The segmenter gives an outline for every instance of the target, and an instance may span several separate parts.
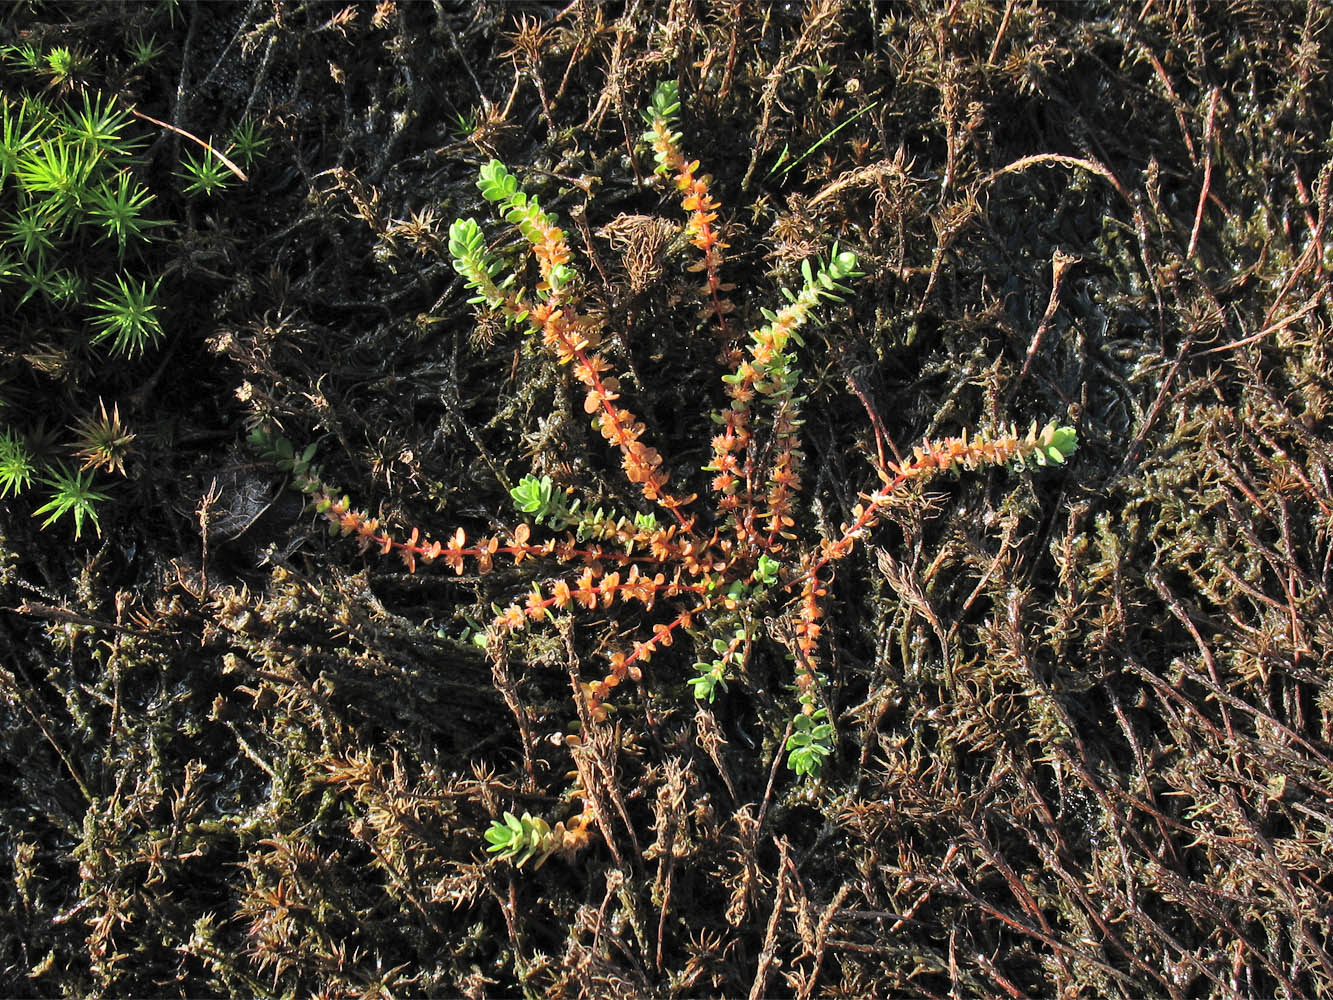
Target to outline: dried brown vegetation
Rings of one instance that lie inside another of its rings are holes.
[[[1333,107],[1325,4],[849,3],[594,6],[322,5],[266,1],[158,14],[112,6],[7,13],[4,41],[37,36],[86,50],[107,32],[153,32],[164,51],[147,69],[107,56],[89,68],[163,120],[202,136],[258,114],[274,144],[246,188],[173,217],[167,358],[139,396],[107,394],[136,432],[129,461],[161,471],[102,514],[102,540],[56,538],[11,501],[0,512],[0,741],[0,992],[18,995],[1042,996],[1313,997],[1333,991],[1333,607],[1333,370],[1328,293]],[[525,564],[481,575],[412,574],[313,538],[296,502],[239,446],[251,424],[321,443],[321,461],[389,523],[463,523],[475,539],[511,515],[507,489],[530,470],[626,512],[636,505],[559,365],[503,327],[477,332],[446,254],[447,221],[475,210],[475,168],[498,154],[567,219],[576,262],[610,333],[604,343],[678,483],[710,460],[708,413],[723,404],[692,253],[660,195],[634,183],[653,163],[636,145],[638,109],[659,78],[680,80],[688,148],[707,153],[736,303],[792,279],[793,263],[836,240],[855,249],[865,272],[849,319],[813,337],[807,367],[804,547],[837,536],[872,468],[920,439],[1062,414],[1080,430],[1079,458],[1055,478],[984,472],[907,498],[828,583],[822,641],[839,750],[814,786],[781,768],[791,666],[770,649],[711,707],[691,702],[683,669],[662,655],[606,725],[570,747],[571,679],[597,660],[596,630],[536,630],[491,663],[461,633],[524,582]],[[505,810],[572,819],[584,789],[601,837],[575,859],[522,870],[486,861],[481,831]]]

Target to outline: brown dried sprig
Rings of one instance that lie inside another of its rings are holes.
[[[82,460],[82,468],[103,470],[109,473],[125,475],[124,462],[128,454],[129,447],[136,435],[125,428],[121,420],[117,402],[108,416],[104,400],[99,399],[99,414],[89,414],[70,428],[76,437],[78,446],[73,452],[74,457]]]

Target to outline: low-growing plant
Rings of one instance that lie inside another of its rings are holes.
[[[411,572],[421,563],[442,562],[459,575],[468,567],[487,575],[501,558],[544,568],[525,595],[495,607],[485,634],[497,658],[521,631],[563,616],[607,619],[601,639],[608,661],[603,677],[582,682],[576,709],[582,725],[596,726],[608,717],[614,692],[625,682],[640,682],[644,665],[678,643],[693,649],[695,677],[683,680],[684,690],[707,702],[744,674],[755,648],[776,642],[793,662],[794,703],[783,739],[789,768],[799,779],[818,780],[836,751],[836,729],[820,668],[822,620],[832,570],[896,503],[941,473],[987,466],[1040,467],[1064,463],[1076,448],[1076,431],[1053,422],[1021,432],[1008,428],[921,443],[902,461],[877,466],[878,485],[866,488],[835,536],[808,542],[812,522],[798,506],[804,485],[801,361],[808,327],[852,295],[858,277],[856,253],[834,245],[824,261],[804,260],[798,286],[780,288],[783,306],[758,310],[762,320],[743,338],[722,272],[726,250],[708,177],[682,153],[676,123],[680,105],[675,85],[657,87],[644,118],[658,173],[672,182],[686,215],[685,236],[699,253],[701,314],[715,326],[722,345],[724,405],[714,415],[706,480],[696,492],[674,485],[644,423],[624,405],[622,383],[607,355],[601,316],[587,308],[564,229],[497,159],[481,167],[477,187],[504,220],[518,229],[536,262],[536,287],[522,288],[522,268],[491,253],[479,222],[463,217],[451,226],[448,249],[482,320],[497,318],[533,337],[574,377],[593,425],[619,457],[625,479],[637,489],[644,507],[630,516],[585,507],[546,477],[525,476],[510,495],[522,519],[512,527],[471,539],[461,526],[435,540],[416,528],[400,537],[337,491],[313,463],[314,447],[299,451],[286,440],[257,430],[252,441],[286,472],[336,534],[355,537],[363,549],[397,555]],[[491,852],[520,862],[558,850],[568,842],[543,820],[506,814],[487,834]]]
[[[499,859],[512,861],[516,867],[522,868],[530,859],[536,858],[536,868],[554,853],[574,854],[588,842],[594,816],[590,807],[585,810],[568,823],[558,823],[553,827],[543,819],[524,812],[521,818],[505,811],[502,820],[494,822],[484,835],[489,845],[487,851]]]
[[[248,178],[236,161],[249,168],[262,156],[270,143],[257,119],[247,116],[233,128],[230,141],[225,151],[182,130],[167,126],[198,146],[198,151],[187,149],[182,152],[179,170],[176,175],[182,183],[182,192],[188,196],[207,198],[229,189],[236,180],[244,181]]]
[[[47,491],[47,501],[33,511],[45,527],[72,513],[77,538],[86,518],[100,531],[95,505],[107,496],[92,486],[95,472],[125,476],[124,447],[134,435],[121,424],[118,405],[112,418],[80,404],[77,382],[83,372],[104,367],[108,358],[127,363],[158,345],[164,337],[160,277],[149,272],[145,251],[162,221],[151,215],[154,197],[142,179],[146,165],[136,158],[146,144],[135,130],[135,116],[157,122],[109,96],[84,87],[93,59],[83,49],[58,46],[45,50],[26,42],[0,49],[0,66],[50,84],[17,97],[0,94],[0,284],[18,305],[4,355],[0,357],[0,378],[13,399],[53,397],[50,380],[62,381],[74,412],[65,415],[45,414],[76,431],[74,442],[48,441],[36,448],[37,427],[0,425],[0,496],[15,499],[32,487]],[[183,152],[182,167],[185,194],[209,196],[227,187],[238,167],[203,143],[200,153]],[[258,121],[247,117],[235,128],[230,150],[249,167],[269,144]],[[151,61],[162,50],[142,36],[133,54],[140,63]],[[84,462],[82,470],[72,474],[54,456],[62,451]],[[98,355],[98,365],[76,363]]]
[[[130,445],[136,434],[127,430],[121,421],[118,403],[108,415],[104,401],[99,400],[100,413],[88,415],[71,427],[77,447],[73,452],[74,457],[80,459],[84,469],[100,469],[122,476],[126,474],[124,463]]]
[[[78,46],[54,46],[45,53],[45,62],[41,69],[49,78],[51,86],[60,91],[66,91],[79,86],[91,67],[91,58],[87,52]]]
[[[252,117],[246,117],[236,125],[232,132],[229,152],[247,168],[252,167],[268,148],[270,139],[263,133],[263,128],[258,120]]]
[[[125,474],[123,456],[107,454],[88,464],[86,440],[66,444],[13,415],[28,409],[54,424],[92,428],[96,419],[90,406],[81,405],[80,381],[109,361],[128,362],[159,343],[163,336],[159,277],[150,276],[144,252],[161,221],[151,216],[154,198],[142,179],[145,165],[135,158],[144,147],[130,111],[116,97],[79,89],[92,61],[81,49],[56,47],[45,52],[27,43],[0,50],[0,66],[55,84],[24,94],[19,87],[0,96],[0,284],[14,304],[0,366],[7,402],[14,403],[0,431],[0,495],[11,500],[32,489],[46,496],[33,512],[46,527],[72,514],[77,538],[86,521],[101,530],[95,507],[108,496],[94,486],[97,472]],[[86,467],[73,473],[55,456],[81,449]],[[52,413],[48,401],[62,397],[72,401],[70,414]],[[121,425],[117,406],[114,437],[132,436]],[[59,395],[51,382],[62,383]]]
[[[47,515],[41,526],[47,527],[65,515],[71,516],[74,520],[76,540],[80,537],[85,517],[101,532],[96,503],[109,499],[106,495],[92,489],[92,472],[84,470],[72,470],[62,462],[57,462],[49,467],[48,473],[41,481],[50,488],[50,499],[33,513],[36,517]]]
[[[160,43],[154,34],[145,35],[140,31],[128,42],[128,51],[137,66],[149,66],[165,53],[165,46]]]
[[[181,169],[177,176],[184,182],[183,191],[188,195],[209,197],[228,188],[232,181],[232,174],[224,163],[210,150],[206,149],[195,153],[188,150],[182,153]]]
[[[149,230],[163,223],[144,214],[153,196],[145,188],[135,182],[127,172],[121,172],[110,181],[105,181],[89,191],[90,199],[88,213],[91,219],[99,224],[103,234],[101,239],[115,239],[119,259],[123,259],[127,245],[149,239]]]
[[[24,440],[11,429],[0,430],[0,499],[21,493],[31,482],[36,471],[35,462]]]
[[[150,287],[146,281],[117,275],[114,283],[104,282],[98,286],[103,295],[93,302],[91,323],[93,330],[92,339],[95,344],[110,340],[112,353],[131,357],[141,352],[147,346],[155,343],[162,335],[156,298],[161,278]]]

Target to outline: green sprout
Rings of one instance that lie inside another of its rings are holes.
[[[778,582],[781,565],[777,560],[765,553],[759,557],[756,568],[752,576],[754,582],[765,588],[771,587]]]
[[[472,304],[484,304],[494,310],[505,301],[505,292],[517,280],[511,272],[497,284],[494,278],[504,270],[503,263],[486,252],[484,233],[473,218],[456,220],[451,226],[449,236],[449,248],[455,270],[466,279],[466,287],[478,293],[467,301]],[[516,317],[509,316],[509,322],[518,323],[527,317],[525,312]]]
[[[41,71],[51,78],[51,85],[59,90],[67,90],[77,85],[79,81],[91,68],[91,59],[81,48],[64,46],[56,46],[47,52],[45,58],[45,66]]]
[[[229,150],[248,170],[264,152],[269,144],[269,139],[263,135],[260,123],[252,117],[246,116],[233,130]]]
[[[30,146],[20,155],[14,172],[27,194],[42,199],[51,225],[62,225],[80,206],[96,157],[62,135],[54,140],[44,139]]]
[[[548,518],[560,524],[567,520],[571,512],[565,503],[563,494],[555,490],[550,476],[544,476],[539,479],[531,475],[525,475],[518,485],[510,491],[515,507],[521,512],[530,516],[534,522],[539,524]]]
[[[768,172],[768,176],[778,173],[780,177],[784,177],[843,130],[865,114],[878,109],[878,104],[870,104],[855,113],[823,135],[802,154],[793,159],[789,159],[790,148],[785,144],[777,159]]]
[[[210,150],[205,150],[200,158],[196,159],[191,153],[187,152],[183,156],[182,171],[176,175],[186,182],[184,192],[188,195],[197,195],[208,197],[228,187],[231,180],[231,173],[223,162]]]
[[[475,133],[479,124],[479,117],[474,109],[467,112],[455,111],[451,117],[451,130],[456,138],[460,140],[465,140]]]
[[[44,273],[42,291],[51,303],[61,306],[68,306],[82,299],[86,283],[74,272],[67,268],[58,268]]]
[[[673,126],[680,110],[679,86],[675,81],[663,81],[656,86],[651,96],[649,107],[641,112],[644,122],[650,126],[660,119],[669,126]],[[659,159],[657,172],[665,172],[664,160]]]
[[[1029,437],[1036,441],[1036,446],[1024,458],[1024,462],[1040,467],[1063,464],[1073,455],[1077,448],[1077,432],[1075,428],[1067,426],[1058,426],[1053,420],[1038,433],[1034,421],[1029,432]]]
[[[498,160],[492,160],[480,169],[477,187],[488,202],[497,203],[502,217],[517,228],[531,244],[540,245],[556,237],[562,242],[564,235],[557,225],[556,216],[543,211],[536,196],[527,194],[518,187],[518,179]],[[572,281],[575,275],[568,265],[560,263],[545,271],[544,276],[548,294],[558,293]]]
[[[34,512],[34,517],[49,515],[40,527],[46,528],[66,514],[72,515],[75,523],[75,539],[80,538],[84,517],[88,518],[100,535],[100,524],[95,504],[107,500],[107,496],[92,489],[93,473],[70,469],[63,463],[58,463],[51,468],[51,474],[41,479],[42,483],[51,488],[53,497]]]
[[[79,110],[71,109],[68,125],[68,135],[77,141],[85,151],[94,156],[107,151],[122,156],[129,156],[140,143],[137,139],[126,138],[123,133],[132,119],[128,112],[115,106],[115,97],[107,97],[104,102],[100,96],[95,97],[85,93],[83,97],[83,107]]]
[[[159,307],[155,300],[161,279],[151,285],[146,282],[118,274],[115,285],[105,282],[98,283],[104,295],[93,304],[94,343],[110,340],[112,353],[125,356],[133,356],[160,339],[162,331],[157,312]]]
[[[29,264],[40,271],[48,260],[48,254],[54,250],[55,244],[50,220],[33,206],[24,206],[3,224],[3,238],[5,243],[14,247]]]
[[[150,238],[148,229],[164,224],[159,220],[145,218],[144,212],[154,196],[129,176],[128,172],[121,172],[110,182],[103,182],[89,194],[88,216],[105,230],[104,238],[114,238],[118,246],[118,254],[122,259],[128,240],[145,241]]]
[[[22,438],[11,430],[7,429],[0,433],[0,498],[19,495],[30,485],[35,470],[33,458]]]
[[[120,419],[118,403],[108,415],[104,401],[99,400],[100,415],[90,413],[71,427],[80,446],[73,451],[74,457],[79,458],[83,469],[102,469],[110,473],[126,475],[124,463],[131,445],[136,435],[125,427]]]
[[[164,46],[158,43],[155,35],[146,36],[140,31],[128,45],[128,52],[138,66],[148,66],[159,58],[165,50]]]
[[[35,73],[40,70],[42,62],[42,56],[33,44],[9,45],[0,50],[6,59],[16,68],[24,72]]]
[[[16,172],[20,157],[31,143],[38,126],[31,121],[29,107],[26,102],[16,103],[0,97],[0,186]]]

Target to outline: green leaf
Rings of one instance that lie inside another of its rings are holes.
[[[761,554],[752,578],[765,587],[771,586],[777,582],[781,564],[770,556],[766,554]]]
[[[675,81],[663,81],[656,86],[651,97],[649,106],[643,113],[644,120],[651,126],[658,120],[663,120],[669,129],[680,109],[679,87]]]

